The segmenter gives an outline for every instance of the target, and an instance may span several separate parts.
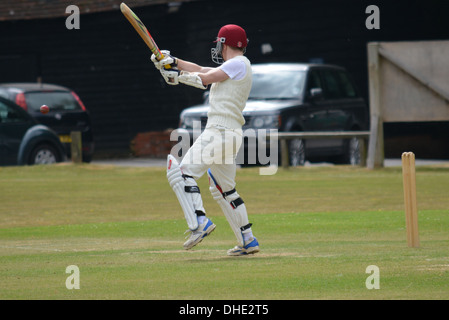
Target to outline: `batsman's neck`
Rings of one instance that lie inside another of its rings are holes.
[[[240,50],[226,45],[225,44],[222,53],[222,54],[224,61],[225,61],[229,60],[237,56],[243,56],[243,52]]]

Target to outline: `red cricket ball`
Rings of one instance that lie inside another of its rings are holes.
[[[46,105],[42,105],[40,108],[40,112],[43,114],[47,114],[50,110],[48,106]]]

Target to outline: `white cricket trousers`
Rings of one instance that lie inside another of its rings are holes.
[[[236,157],[242,143],[243,137],[241,129],[230,129],[218,126],[208,126],[202,133],[187,152],[180,164],[183,174],[191,176],[196,180],[200,178],[209,168],[224,192],[235,189],[236,163]]]

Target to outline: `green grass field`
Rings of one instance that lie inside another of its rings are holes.
[[[0,299],[197,299],[201,300],[236,299],[290,300],[299,299],[449,299],[449,167],[417,167],[420,248],[407,248],[401,167],[375,170],[343,166],[280,169],[274,176],[260,176],[256,168],[238,169],[237,187],[247,206],[254,231],[261,245],[261,253],[245,257],[228,257],[225,252],[236,244],[227,222],[208,190],[207,178],[203,177],[199,182],[207,212],[217,226],[212,234],[191,251],[183,251],[184,232],[187,228],[179,205],[166,180],[164,168],[127,168],[110,166],[61,164],[52,166],[12,167],[0,168]],[[66,288],[66,266],[77,265],[80,272],[80,290]],[[365,269],[370,265],[378,266],[380,273],[380,289],[367,289],[365,282],[370,275]]]

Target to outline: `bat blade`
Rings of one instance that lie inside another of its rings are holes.
[[[126,4],[122,2],[120,6],[121,11],[137,32],[144,41],[151,51],[155,56],[158,61],[164,58],[163,54],[162,54],[153,38],[143,23],[138,17]]]

